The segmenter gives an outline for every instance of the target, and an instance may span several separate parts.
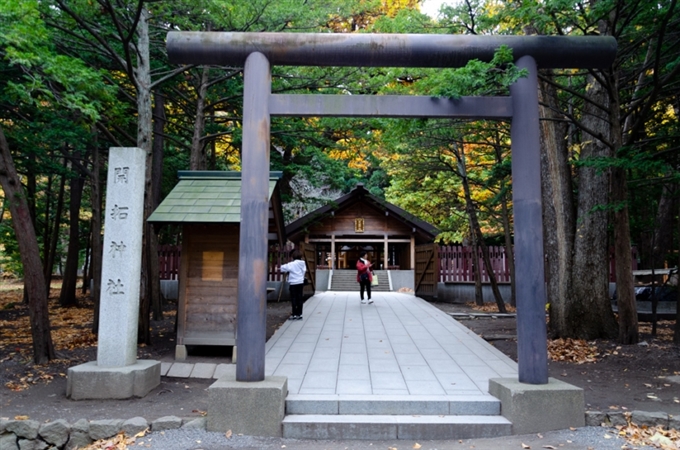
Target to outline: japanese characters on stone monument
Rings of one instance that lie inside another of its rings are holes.
[[[146,152],[139,148],[110,148],[105,213],[103,255],[97,360],[68,368],[66,396],[74,400],[97,399],[121,399],[135,397],[143,397],[160,384],[160,362],[151,360],[137,360],[137,331],[138,327],[143,225],[143,207]]]
[[[141,265],[145,168],[146,154],[141,148],[110,148],[105,209],[105,224],[102,272],[101,306],[99,322],[99,331],[97,365],[103,367],[122,367],[136,363]]]

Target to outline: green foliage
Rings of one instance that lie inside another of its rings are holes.
[[[487,63],[477,60],[470,60],[463,68],[437,71],[422,82],[424,88],[436,96],[458,99],[462,96],[488,96],[509,95],[508,87],[520,78],[526,77],[527,73],[526,69],[518,69],[513,62],[512,50],[506,46],[501,46],[496,50],[493,60]]]
[[[442,32],[438,30],[433,30],[431,21],[429,17],[414,9],[402,9],[392,18],[385,16],[379,17],[372,26],[371,31],[377,33],[407,33],[414,34],[423,33]]]
[[[1,0],[0,5],[0,21],[3,31],[0,35],[0,46],[4,60],[21,71],[22,75],[19,79],[6,81],[4,90],[7,97],[11,102],[43,107],[48,103],[75,112],[90,120],[98,120],[104,102],[112,101],[114,92],[103,80],[102,72],[91,69],[80,59],[58,54],[52,43],[52,36],[40,16],[37,0],[17,2],[10,0]]]
[[[11,224],[11,219],[5,218],[0,224],[0,272],[9,273],[18,277],[23,277],[23,268],[14,230]]]

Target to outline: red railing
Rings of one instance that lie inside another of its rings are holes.
[[[159,245],[158,253],[159,259],[159,264],[160,280],[174,280],[178,279],[180,261],[181,251],[181,246],[173,245]]]
[[[440,273],[439,282],[474,282],[475,278],[474,270],[475,256],[471,246],[453,245],[451,246],[440,246],[439,251]],[[160,245],[159,250],[159,268],[161,280],[178,280],[181,250],[181,246],[169,245]],[[268,281],[281,281],[282,275],[278,268],[282,265],[290,261],[290,255],[294,248],[292,243],[279,249],[278,245],[270,246],[268,258]],[[489,251],[491,262],[498,283],[510,283],[510,274],[505,253],[505,247],[499,246],[490,246]],[[480,265],[483,284],[489,282],[489,277],[483,262],[481,251],[475,259]],[[612,251],[610,258],[610,281],[615,283],[615,259]],[[632,270],[637,270],[637,249],[632,248]]]
[[[476,256],[472,247],[459,245],[439,246],[440,278],[440,282],[475,282],[475,276],[474,263],[480,264],[482,283],[489,283],[489,276],[483,261],[482,253],[479,251]],[[510,274],[505,253],[505,248],[498,246],[490,246],[488,249],[492,268],[496,276],[497,283],[510,283]]]
[[[290,256],[294,248],[293,243],[288,243],[281,248],[277,245],[270,246],[268,257],[268,281],[282,281],[282,274],[279,269],[281,265],[290,262]]]
[[[159,259],[160,280],[178,280],[181,251],[181,246],[171,245],[160,245],[158,253]],[[290,261],[290,255],[294,248],[292,244],[279,249],[277,246],[270,246],[268,258],[268,281],[281,281],[282,275],[279,269],[280,266]]]

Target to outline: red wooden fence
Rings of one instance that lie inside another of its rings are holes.
[[[159,259],[160,280],[178,280],[181,251],[181,246],[171,245],[160,245],[158,253]],[[268,261],[268,281],[281,281],[281,273],[279,269],[280,265],[290,262],[290,255],[294,248],[292,244],[281,249],[276,246],[271,246],[269,250]]]
[[[281,248],[277,245],[270,246],[268,257],[268,281],[282,281],[282,274],[279,269],[281,265],[288,263],[290,260],[291,254],[295,247],[290,243]]]
[[[455,245],[451,246],[439,246],[440,273],[439,282],[474,282],[475,278],[474,269],[475,260],[480,264],[482,280],[483,283],[488,283],[489,279],[480,251],[476,257],[471,246]],[[181,246],[169,245],[160,245],[159,250],[159,267],[161,280],[178,280]],[[290,254],[294,248],[291,243],[280,249],[276,246],[271,246],[269,250],[268,263],[268,281],[281,281],[282,275],[277,267],[290,261]],[[510,283],[510,274],[505,253],[505,248],[501,246],[490,246],[489,251],[492,267],[499,283]],[[615,282],[615,268],[613,251],[610,257],[610,281]],[[632,262],[632,270],[637,270],[637,250],[633,247]]]
[[[179,269],[181,250],[181,246],[173,245],[159,245],[158,255],[159,257],[159,262],[160,280],[178,280]]]
[[[484,264],[481,250],[476,255],[472,247],[459,245],[439,246],[440,276],[440,282],[475,282],[475,276],[474,264],[478,263],[481,270],[481,278],[483,283],[489,283],[489,275]],[[491,265],[496,276],[497,283],[510,283],[510,274],[505,254],[505,247],[495,246],[488,247]]]

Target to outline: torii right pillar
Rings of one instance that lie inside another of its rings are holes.
[[[537,65],[532,56],[522,56],[516,62],[517,68],[528,70],[528,77],[520,79],[510,87],[513,109],[511,130],[513,195],[515,246],[519,250],[515,256],[515,266],[523,268],[515,273],[517,311],[518,378],[498,378],[489,380],[489,393],[500,399],[503,416],[513,423],[513,434],[524,434],[573,427],[585,426],[585,406],[584,393],[582,389],[549,377],[547,361],[546,294],[544,270],[540,154],[540,140]]]

